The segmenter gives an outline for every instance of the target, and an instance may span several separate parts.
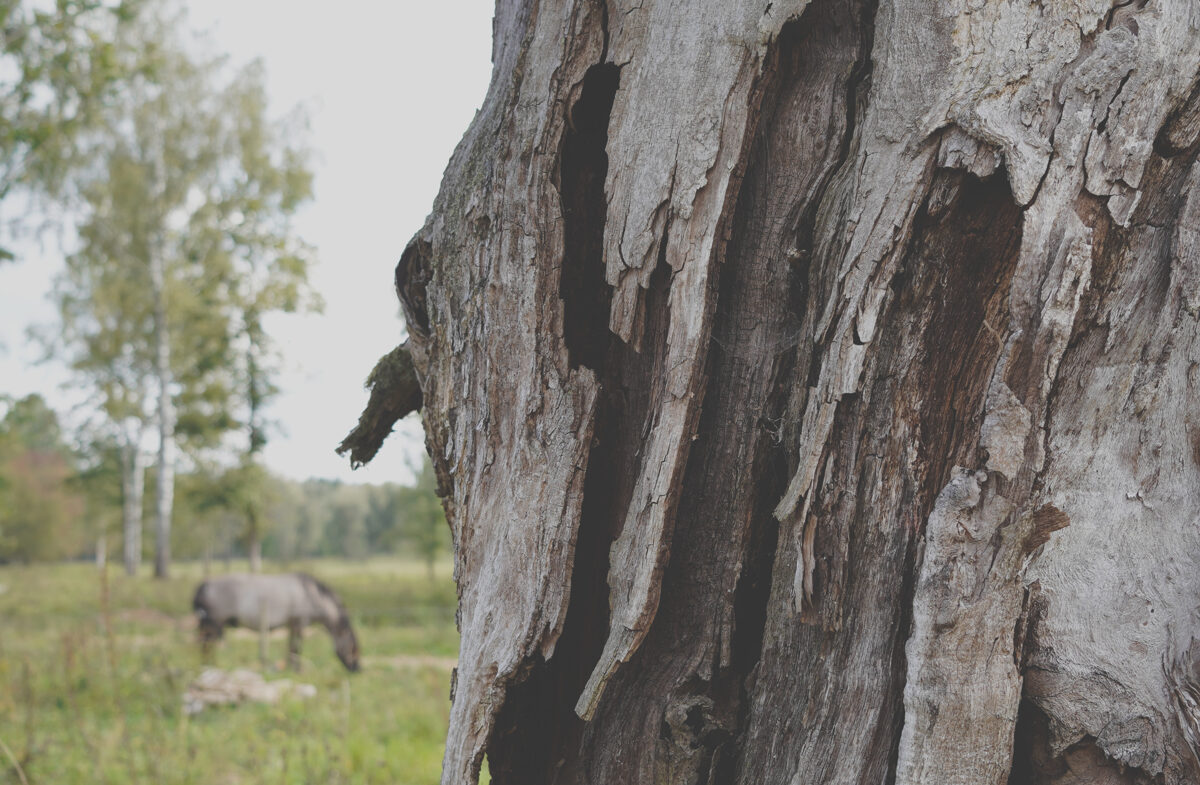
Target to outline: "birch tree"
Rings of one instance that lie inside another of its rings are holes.
[[[230,75],[220,60],[192,52],[183,39],[182,20],[159,10],[128,34],[139,40],[149,64],[130,79],[111,111],[108,142],[85,186],[79,250],[71,256],[57,295],[63,315],[63,343],[76,353],[74,365],[110,398],[107,378],[120,367],[121,416],[133,424],[130,441],[148,424],[156,431],[155,576],[165,578],[169,570],[174,480],[179,439],[196,450],[231,446],[223,438],[242,427],[250,431],[251,454],[262,447],[261,407],[270,396],[270,345],[261,320],[270,312],[294,310],[315,301],[305,288],[310,251],[291,231],[290,216],[312,193],[305,148],[292,142],[297,119],[274,120],[267,112],[261,64],[252,64]],[[136,450],[130,450],[129,505],[140,504]]]
[[[150,421],[151,373],[152,360],[146,340],[152,329],[147,270],[137,265],[109,263],[112,258],[131,259],[134,231],[130,224],[140,224],[141,216],[130,206],[130,194],[140,191],[135,171],[120,161],[113,161],[107,169],[109,175],[104,189],[85,189],[84,204],[90,204],[90,219],[79,226],[81,248],[67,257],[65,269],[56,282],[53,296],[61,316],[55,332],[42,333],[51,352],[67,358],[72,372],[90,388],[89,404],[99,415],[93,429],[110,437],[120,445],[123,562],[126,573],[135,576],[142,561],[143,502],[146,455],[145,445]]]
[[[234,484],[240,486],[238,508],[245,521],[244,533],[252,572],[261,571],[263,537],[271,519],[268,510],[276,493],[260,458],[274,427],[266,411],[279,390],[274,380],[278,372],[279,354],[266,323],[275,314],[321,311],[323,300],[308,284],[308,272],[313,260],[313,248],[295,235],[290,221],[298,208],[312,197],[312,174],[308,165],[309,152],[290,138],[300,117],[270,123],[263,71],[258,63],[243,72],[227,91],[226,104],[233,124],[230,153],[240,174],[222,200],[222,208],[239,216],[230,256],[230,286],[225,308],[230,321],[235,372],[234,387],[235,410],[246,438]]]
[[[1198,783],[1197,649],[1200,312],[1200,13],[1192,1],[1056,3],[826,0],[785,2],[501,0],[496,5],[493,81],[484,104],[450,162],[431,216],[404,251],[394,276],[411,337],[400,352],[413,373],[377,376],[372,408],[344,447],[364,461],[398,414],[419,406],[455,543],[461,638],[442,782],[474,783],[485,755],[493,782],[946,783]]]

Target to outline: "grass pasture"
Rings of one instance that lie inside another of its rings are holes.
[[[54,784],[83,783],[204,783],[208,785],[322,783],[393,783],[429,785],[438,781],[449,703],[449,677],[457,649],[453,589],[448,562],[439,565],[432,583],[422,564],[389,559],[360,562],[322,560],[288,565],[320,577],[340,593],[356,623],[362,655],[362,672],[349,675],[335,658],[330,638],[318,627],[311,627],[304,643],[304,670],[298,675],[283,670],[287,644],[282,630],[272,635],[268,679],[289,678],[316,685],[316,697],[209,709],[191,718],[182,712],[182,693],[202,668],[190,611],[192,593],[201,576],[201,565],[176,565],[171,580],[129,579],[115,566],[108,569],[106,604],[100,572],[91,564],[73,564],[0,567],[0,783]],[[233,630],[216,652],[216,667],[260,669],[256,633]]]

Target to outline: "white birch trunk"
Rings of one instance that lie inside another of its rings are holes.
[[[145,462],[140,446],[140,432],[130,431],[126,436],[123,448],[122,472],[123,486],[123,553],[125,570],[128,575],[135,576],[141,563],[142,555],[142,546]]]
[[[1200,615],[1200,6],[1193,1],[1040,3],[954,0],[693,0],[498,0],[491,91],[449,166],[431,218],[405,251],[395,275],[411,338],[394,366],[416,370],[427,437],[455,540],[462,640],[443,773],[446,785],[474,783],[486,752],[493,782],[822,783],[1197,783],[1200,676],[1190,666]],[[377,368],[379,400],[413,398],[398,372],[393,391]]]
[[[155,499],[155,550],[154,575],[159,579],[169,575],[171,523],[173,505],[175,450],[174,437],[175,415],[171,394],[172,380],[170,338],[166,301],[165,261],[159,252],[151,259],[151,277],[155,300],[154,324],[155,356],[155,371],[157,386],[157,425],[158,429],[157,476]]]

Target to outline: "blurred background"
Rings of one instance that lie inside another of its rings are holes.
[[[363,383],[376,360],[405,338],[391,281],[393,264],[430,209],[445,164],[485,95],[490,71],[491,2],[282,4],[265,0],[0,0],[0,634],[0,782],[437,782],[457,643],[448,535],[415,417],[402,422],[371,465],[355,471],[333,451],[367,401]],[[204,667],[195,643],[191,595],[204,577],[240,571],[297,571],[311,572],[338,591],[358,629],[364,670],[348,677],[325,634],[311,628],[300,675],[279,673],[287,645],[276,632],[264,665],[253,630],[227,635],[213,664],[314,684],[314,698],[233,704],[188,716],[180,698]]]

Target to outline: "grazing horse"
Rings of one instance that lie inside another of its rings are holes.
[[[306,573],[276,575],[234,574],[209,579],[200,584],[194,595],[193,609],[198,619],[198,633],[205,655],[209,653],[214,642],[220,639],[226,626],[256,627],[260,633],[260,658],[266,661],[266,632],[286,625],[289,631],[289,663],[298,670],[303,628],[312,623],[320,623],[330,632],[339,659],[350,672],[359,670],[359,653],[357,640],[344,605],[329,587]]]

